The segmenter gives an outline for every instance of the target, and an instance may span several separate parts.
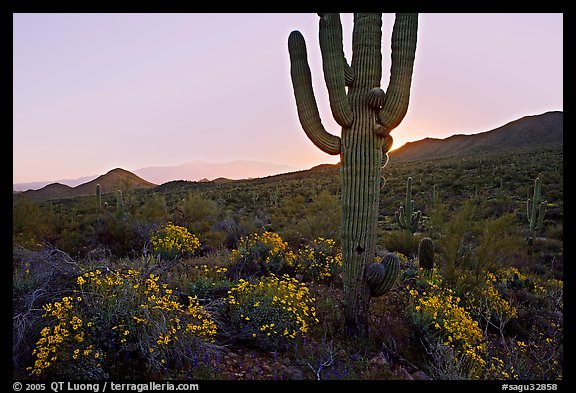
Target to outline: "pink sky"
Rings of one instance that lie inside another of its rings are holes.
[[[306,169],[318,164],[338,162],[338,158],[321,152],[306,137],[298,121],[289,72],[287,37],[292,30],[300,30],[306,40],[316,96],[324,126],[335,135],[341,132],[331,116],[322,74],[317,14],[250,13],[240,14],[100,14],[16,13],[13,17],[13,183],[76,178],[104,173],[118,166],[131,171],[150,166],[169,166],[196,160],[222,163],[238,160],[256,160]],[[410,104],[405,120],[392,133],[396,146],[427,137],[444,138],[454,134],[484,132],[523,116],[563,109],[563,17],[562,13],[448,14],[420,14],[418,40]],[[393,14],[384,14],[382,88],[386,88],[389,76],[390,42]],[[345,54],[351,59],[352,14],[342,14]]]

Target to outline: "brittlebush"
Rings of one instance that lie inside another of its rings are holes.
[[[43,306],[48,325],[41,331],[33,353],[35,361],[28,369],[32,376],[54,378],[88,379],[99,378],[144,378],[154,372],[162,372],[189,364],[194,356],[203,352],[205,344],[211,341],[216,333],[216,325],[211,317],[195,298],[189,297],[184,304],[173,294],[166,284],[160,284],[158,275],[145,276],[135,270],[118,271],[97,269],[80,275],[76,280],[78,288],[73,295]]]
[[[314,305],[315,299],[311,296],[307,286],[286,275],[279,277],[273,274],[252,282],[241,279],[228,293],[228,303],[231,323],[241,337],[257,346],[268,350],[279,349],[284,349],[295,339],[308,333],[311,325],[319,322]]]

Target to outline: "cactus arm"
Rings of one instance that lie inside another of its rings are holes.
[[[322,57],[324,76],[329,96],[330,105],[334,118],[339,125],[343,127],[348,127],[352,124],[353,118],[353,113],[348,102],[345,86],[346,86],[346,70],[350,71],[344,55],[343,48],[342,28],[339,14],[335,13],[324,14],[320,17],[319,30],[319,40]]]
[[[335,155],[340,154],[341,144],[340,138],[327,132],[322,124],[314,94],[312,84],[311,74],[307,59],[306,47],[304,38],[299,31],[294,31],[289,35],[288,44],[291,68],[291,76],[298,114],[301,125],[309,139],[321,150],[328,154]]]
[[[527,217],[529,225],[529,230],[531,234],[534,231],[535,223],[533,219],[535,213],[534,213],[531,199],[528,199],[527,202]]]
[[[400,261],[397,255],[393,253],[387,253],[382,259],[380,263],[374,263],[369,266],[367,275],[368,277],[367,281],[370,288],[370,295],[373,297],[378,297],[383,295],[391,289],[396,282],[399,276],[400,266]]]
[[[393,139],[391,135],[389,135],[384,138],[382,148],[383,153],[385,154],[389,152],[393,144]]]
[[[543,224],[543,221],[546,210],[546,202],[541,202],[539,206],[538,216],[538,220],[536,226],[537,228],[541,228]]]
[[[392,34],[391,69],[389,83],[386,92],[386,98],[383,106],[380,110],[378,114],[380,121],[388,133],[398,126],[406,114],[408,107],[415,54],[416,48],[418,24],[418,14],[412,13],[400,13],[396,15]]]
[[[401,205],[398,212],[395,213],[397,224],[402,228],[404,228],[405,218],[404,213],[404,209],[402,205]]]
[[[421,211],[417,211],[416,213],[413,213],[411,221],[411,232],[414,233],[417,231],[420,219],[421,219]]]
[[[408,177],[407,181],[406,202],[406,212],[407,216],[411,216],[413,212],[414,202],[412,198],[412,178]]]
[[[345,63],[344,65],[345,81],[345,85],[347,86],[351,86],[355,80],[355,76],[354,72],[352,68],[344,58]]]

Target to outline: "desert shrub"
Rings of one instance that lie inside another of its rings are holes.
[[[238,243],[238,248],[232,251],[230,257],[229,276],[235,279],[240,278],[248,278],[252,276],[259,276],[271,273],[280,273],[283,268],[287,265],[293,265],[294,253],[288,249],[288,245],[278,234],[268,231],[261,234],[255,233],[248,236],[242,237]]]
[[[484,357],[486,345],[483,333],[478,323],[471,314],[463,299],[456,294],[449,286],[445,285],[443,278],[435,267],[431,272],[427,272],[423,269],[419,269],[418,277],[413,287],[409,289],[410,298],[408,311],[413,324],[423,333],[427,348],[434,358],[443,354],[443,360],[449,362],[443,366],[443,370],[454,369],[459,370],[461,377],[474,379],[479,378],[486,364]],[[436,358],[433,364],[437,364],[440,360]],[[447,378],[446,374],[437,376]]]
[[[268,209],[271,219],[280,234],[292,244],[297,243],[304,239],[310,241],[317,237],[332,238],[338,243],[340,242],[341,209],[338,195],[334,195],[326,190],[322,190],[315,194],[311,194],[311,189],[307,188],[303,188],[290,193],[281,200],[279,206]]]
[[[43,315],[42,305],[60,299],[63,293],[70,291],[75,287],[73,281],[80,271],[79,266],[67,254],[53,247],[45,245],[40,251],[31,251],[15,246],[13,250],[12,293],[13,327],[13,368],[16,378],[23,378],[27,375],[26,368],[32,360],[31,353],[35,345],[35,338],[40,328],[45,325]]]
[[[151,236],[150,242],[152,247],[152,251],[163,259],[168,260],[173,260],[188,255],[190,255],[199,248],[200,242],[198,238],[183,227],[168,223]]]
[[[158,193],[153,193],[143,197],[140,202],[141,206],[135,208],[134,213],[135,217],[141,220],[149,222],[159,223],[166,222],[168,218],[166,202],[166,198],[164,194]]]
[[[315,299],[310,296],[309,288],[304,284],[286,275],[280,277],[273,274],[252,282],[241,279],[238,284],[231,288],[227,299],[229,310],[230,323],[239,339],[244,340],[258,347],[268,350],[279,350],[286,349],[291,341],[308,333],[310,326],[318,322],[314,305]]]
[[[202,243],[203,247],[210,249],[218,248],[226,239],[226,233],[217,230],[213,227],[218,221],[220,210],[217,203],[213,200],[196,191],[190,191],[186,197],[176,202],[173,214],[173,222],[177,225],[185,226],[190,231],[198,236]]]
[[[12,228],[13,244],[18,244],[25,247],[36,248],[41,244],[43,239],[53,230],[54,213],[46,207],[42,208],[35,202],[25,197],[21,197],[14,200],[13,205]]]
[[[105,247],[109,249],[113,255],[120,257],[126,257],[140,252],[144,246],[147,240],[139,235],[137,226],[132,219],[126,216],[120,217],[110,212],[108,212],[100,217],[93,225],[88,224],[80,226],[78,230],[80,244],[76,245],[76,249],[82,250],[82,256],[86,256],[89,252],[100,247]]]
[[[116,271],[96,269],[78,276],[76,282],[78,288],[60,300],[43,305],[44,317],[48,319],[47,325],[41,330],[33,354],[36,360],[28,369],[31,375],[50,378],[89,379],[115,378],[138,379],[163,374],[170,376],[170,370],[179,370],[193,363],[194,358],[208,349],[208,344],[216,333],[216,326],[211,317],[195,298],[189,297],[185,304],[179,301],[166,284],[158,284],[159,277],[152,275],[145,277],[135,270]]]
[[[295,272],[301,274],[304,281],[316,281],[325,282],[334,280],[339,275],[342,270],[342,255],[341,248],[336,247],[336,242],[332,239],[327,239],[319,237],[313,241],[297,251],[294,264]]]
[[[188,278],[189,282],[188,287],[188,292],[196,296],[211,298],[219,295],[220,294],[225,295],[231,284],[226,275],[228,268],[224,266],[221,267],[216,265],[201,264],[197,264],[192,267]]]
[[[401,253],[407,256],[415,256],[417,253],[419,241],[420,240],[418,236],[415,236],[411,233],[407,231],[403,230],[394,230],[388,232],[384,234],[384,238],[383,242],[386,249],[392,252]]]
[[[505,274],[499,273],[500,279],[498,280],[496,275],[488,271],[481,283],[467,297],[469,303],[478,319],[484,323],[486,332],[489,327],[497,329],[501,336],[504,337],[504,331],[505,327],[511,319],[518,317],[518,311],[512,302],[505,298],[498,289],[497,284],[504,285],[507,283],[511,284],[520,282],[523,277],[515,268],[507,270],[515,275],[508,278]]]

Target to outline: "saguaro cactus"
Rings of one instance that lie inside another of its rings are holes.
[[[299,31],[292,31],[288,39],[292,81],[299,119],[305,133],[318,148],[329,154],[340,155],[342,190],[341,199],[344,294],[345,298],[345,332],[348,337],[366,336],[368,332],[368,316],[370,293],[367,277],[368,268],[375,257],[377,224],[382,165],[387,162],[387,154],[392,144],[391,131],[398,126],[407,112],[417,38],[418,14],[396,14],[392,35],[390,80],[386,92],[379,87],[382,74],[381,32],[382,24],[381,14],[355,14],[352,42],[352,59],[349,65],[344,55],[342,39],[342,28],[339,14],[320,14],[319,39],[325,80],[333,117],[341,127],[341,137],[329,133],[322,124],[313,90],[304,37]]]
[[[534,184],[534,190],[532,199],[527,199],[527,214],[529,225],[529,237],[531,238],[535,233],[537,231],[541,229],[543,224],[543,220],[546,210],[546,201],[542,201],[541,190],[541,181],[540,177],[536,177]]]
[[[421,216],[421,211],[414,211],[414,201],[412,198],[412,178],[408,176],[407,182],[407,186],[405,206],[400,206],[399,211],[400,212],[396,212],[396,220],[399,226],[403,229],[413,234],[416,232],[418,227]]]
[[[96,184],[96,193],[97,207],[100,208],[101,208],[102,203],[101,202],[101,189],[100,184]]]
[[[433,270],[434,260],[434,243],[432,239],[428,237],[425,237],[420,240],[418,250],[419,267],[429,270]]]

